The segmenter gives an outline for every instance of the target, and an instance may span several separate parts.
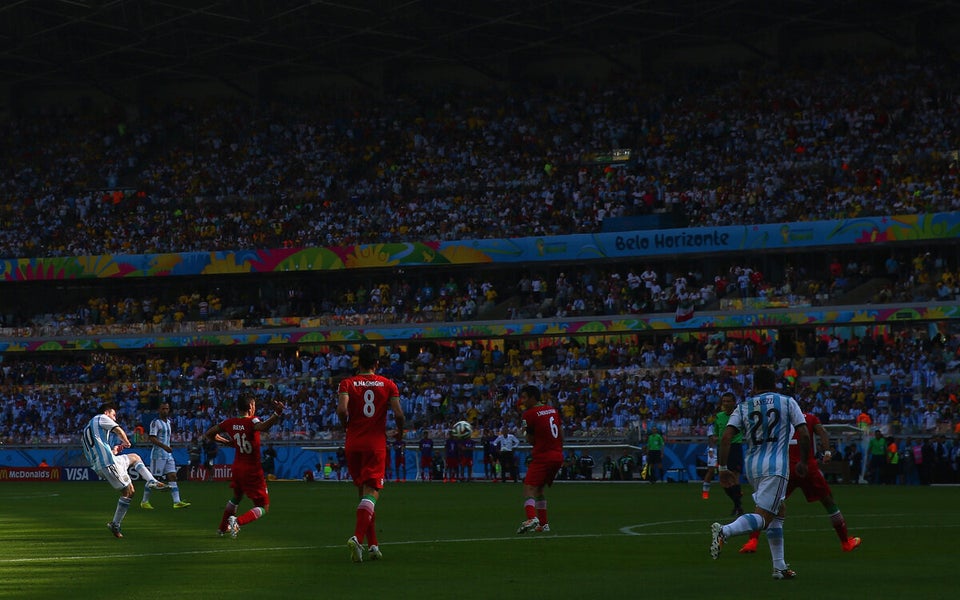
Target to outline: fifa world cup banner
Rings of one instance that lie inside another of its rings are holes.
[[[48,481],[61,481],[61,468],[57,467],[0,467],[0,482],[15,481],[35,482]]]

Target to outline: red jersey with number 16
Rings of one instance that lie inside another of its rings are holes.
[[[233,469],[235,473],[240,472],[253,474],[258,472],[262,474],[260,432],[256,430],[254,426],[259,421],[259,417],[234,417],[219,423],[223,434],[231,440],[231,445],[235,450]]]
[[[385,451],[386,445],[386,418],[391,398],[400,396],[397,385],[389,378],[374,374],[358,374],[344,379],[339,383],[338,394],[348,394],[347,411],[348,416],[346,444],[345,449],[349,451],[357,451],[365,449]]]
[[[562,424],[559,414],[555,408],[549,405],[541,404],[532,407],[523,412],[522,418],[526,425],[526,431],[532,435],[532,457],[539,459],[562,461],[563,457]]]

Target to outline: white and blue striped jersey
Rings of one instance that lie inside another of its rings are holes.
[[[738,404],[727,424],[736,428],[743,433],[743,437],[746,447],[744,458],[744,471],[748,478],[753,479],[759,477],[775,475],[789,478],[789,445],[792,438],[794,428],[805,424],[804,416],[798,404],[792,397],[773,392],[766,392],[751,397]]]
[[[90,420],[83,430],[81,436],[81,441],[83,452],[93,470],[102,471],[115,464],[116,460],[111,442],[111,431],[119,425],[111,418],[105,414],[98,414]]]
[[[154,436],[163,444],[168,447],[171,447],[172,430],[170,421],[160,418],[156,418],[151,422],[149,430],[149,436]],[[157,464],[160,460],[172,458],[172,454],[157,445],[153,445],[151,451],[151,460],[152,464]]]

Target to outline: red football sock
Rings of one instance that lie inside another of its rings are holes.
[[[369,546],[377,546],[378,544],[375,521],[376,517],[375,513],[373,513],[370,518],[369,525],[367,529],[367,542]]]
[[[356,515],[356,521],[354,535],[358,541],[363,541],[373,518],[375,507],[375,502],[373,498],[369,496],[365,496],[360,502],[357,508]]]
[[[535,501],[532,497],[526,499],[524,503],[524,508],[527,519],[531,519],[535,517],[536,513]]]

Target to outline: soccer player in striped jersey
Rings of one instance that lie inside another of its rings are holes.
[[[173,509],[188,508],[191,504],[181,500],[177,479],[176,464],[172,452],[172,430],[169,418],[170,412],[170,402],[162,402],[159,407],[157,418],[151,421],[148,439],[152,445],[150,470],[155,474],[164,475],[173,500]],[[151,489],[145,486],[141,503],[141,508],[150,510],[154,509],[150,502]]]
[[[802,456],[809,454],[810,440],[804,416],[796,400],[776,391],[776,374],[769,367],[757,367],[753,374],[754,395],[739,403],[730,417],[720,442],[718,465],[721,484],[727,487],[733,484],[733,476],[727,467],[727,459],[732,439],[736,433],[742,431],[747,446],[744,459],[746,475],[754,490],[753,496],[757,512],[744,514],[728,525],[713,523],[711,527],[711,557],[717,560],[726,538],[765,529],[773,561],[773,579],[793,579],[797,573],[788,567],[784,559],[783,528],[786,492],[790,471],[789,447],[795,427],[798,432],[797,442]],[[802,462],[795,467],[795,472],[801,477],[806,474],[806,464]]]
[[[123,538],[121,531],[121,524],[129,508],[135,489],[128,470],[132,468],[146,481],[146,486],[155,489],[166,489],[165,484],[156,480],[137,453],[119,454],[124,450],[132,446],[125,432],[116,421],[118,408],[112,403],[105,403],[99,408],[99,413],[90,420],[81,433],[81,442],[84,455],[99,477],[109,482],[113,488],[121,491],[112,521],[108,522],[107,526],[116,538]]]
[[[804,413],[807,429],[812,441],[810,454],[801,456],[798,446],[795,442],[800,430],[795,431],[794,440],[790,446],[791,474],[788,484],[786,495],[788,499],[796,488],[802,490],[808,502],[820,501],[830,518],[831,523],[841,543],[841,549],[845,552],[850,552],[861,545],[861,537],[849,537],[846,521],[833,496],[832,491],[821,470],[813,449],[818,439],[823,450],[823,462],[828,463],[832,458],[829,437],[817,416],[811,413]],[[754,531],[746,544],[740,549],[740,553],[751,553],[756,551],[759,533]],[[806,464],[806,476],[797,476],[795,467],[802,462]]]

